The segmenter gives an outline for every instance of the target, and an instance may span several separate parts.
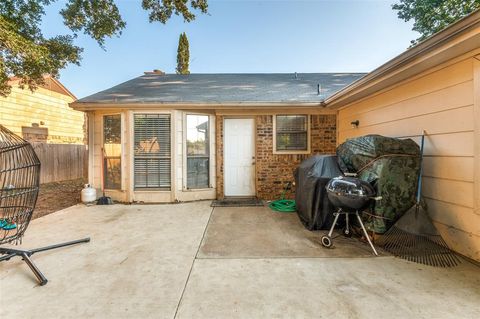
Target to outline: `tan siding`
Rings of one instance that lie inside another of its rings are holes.
[[[427,177],[434,177],[469,182],[473,182],[474,161],[474,157],[445,157],[438,156],[434,157],[425,157],[424,160],[423,171],[423,175]]]
[[[48,136],[47,141],[57,143],[70,143],[83,144],[85,136],[84,128],[85,122],[84,112],[76,111],[67,106],[74,100],[69,96],[65,95],[42,88],[38,88],[34,93],[27,89],[23,90],[17,87],[13,87],[11,94],[7,97],[0,98],[0,122],[17,134],[22,135],[22,126],[31,127],[33,123],[45,122],[40,127],[48,129]]]
[[[412,81],[407,81],[390,89],[349,105],[339,110],[338,123],[338,137],[340,143],[349,138],[369,134],[378,134],[395,137],[411,137],[417,141],[424,130],[426,131],[423,193],[427,201],[432,218],[452,248],[469,257],[480,260],[480,216],[475,210],[474,158],[475,154],[474,141],[476,124],[474,94],[473,59],[469,58],[420,77]],[[350,122],[360,120],[359,128],[353,129]]]
[[[423,182],[423,196],[427,198],[440,200],[444,202],[455,204],[464,207],[473,208],[473,183],[469,182],[448,180],[444,179],[432,178],[428,177],[424,177]]]
[[[417,97],[448,88],[466,82],[471,81],[473,77],[472,68],[472,62],[470,58],[441,69],[437,71],[401,85],[389,90],[354,103],[344,108],[349,108],[353,105],[357,105],[350,115],[378,109],[389,105],[403,101],[410,100]],[[408,95],[398,94],[402,91],[408,91]],[[340,114],[341,118],[344,115]]]
[[[457,108],[439,112],[398,119],[391,119],[388,114],[383,115],[383,121],[375,123],[368,119],[370,113],[361,117],[355,118],[359,120],[360,124],[359,128],[353,129],[349,120],[347,125],[343,118],[340,122],[340,126],[343,127],[341,133],[350,137],[363,135],[369,132],[381,130],[385,135],[392,136],[411,136],[420,135],[424,129],[430,135],[463,132],[473,132],[473,104],[465,107]]]
[[[404,100],[382,107],[364,112],[355,111],[351,112],[341,110],[342,118],[339,129],[344,130],[350,128],[350,122],[357,119],[361,122],[362,126],[394,121],[405,118],[405,114],[409,114],[409,116],[417,116],[439,112],[473,105],[473,97],[471,93],[473,89],[473,80],[468,81],[419,96],[413,96]]]

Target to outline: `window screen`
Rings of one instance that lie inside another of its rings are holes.
[[[104,189],[121,189],[121,117],[120,113],[115,115],[107,115],[103,117],[103,158],[104,164],[103,166],[104,172],[103,176],[104,180]]]
[[[187,156],[187,188],[192,189],[205,188],[209,188],[209,117],[206,115],[186,115],[186,122],[187,130],[186,134]]]
[[[276,115],[276,151],[308,151],[308,119],[307,115]]]
[[[134,186],[136,189],[147,188],[153,188],[169,190],[171,186],[171,124],[170,115],[158,114],[134,114]]]

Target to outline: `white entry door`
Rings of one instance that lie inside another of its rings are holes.
[[[255,155],[254,132],[255,128],[254,119],[225,119],[224,124],[224,188],[225,196],[255,196]]]

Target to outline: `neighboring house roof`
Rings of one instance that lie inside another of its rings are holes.
[[[75,95],[70,91],[58,80],[48,75],[44,75],[45,84],[38,86],[45,89],[58,93],[71,97],[74,101],[77,99]],[[8,80],[10,85],[15,85],[19,83],[20,79],[16,77],[12,77]]]
[[[454,58],[467,54],[473,56],[480,54],[480,10],[477,10],[464,18],[433,35],[377,68],[365,76],[325,99],[325,104],[330,107],[335,108],[341,107],[392,86],[405,80],[410,79],[414,76],[431,69]]]
[[[320,104],[325,99],[354,81],[365,75],[364,73],[327,73],[237,74],[191,74],[187,75],[165,74],[157,74],[151,72],[108,89],[78,100],[71,105],[75,108],[80,108],[88,103],[92,108],[106,104],[206,104],[210,105],[225,104],[286,103],[290,104],[308,102]],[[318,85],[320,85],[320,94],[318,94]]]

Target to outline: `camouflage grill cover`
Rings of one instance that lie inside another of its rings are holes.
[[[382,196],[381,200],[375,202],[372,215],[363,214],[363,218],[368,229],[381,234],[387,231],[397,219],[401,217],[415,202],[417,182],[420,166],[420,148],[412,139],[397,139],[376,135],[368,135],[347,140],[336,149],[340,166],[344,172],[358,173],[359,178],[372,184],[377,192],[377,196]]]

